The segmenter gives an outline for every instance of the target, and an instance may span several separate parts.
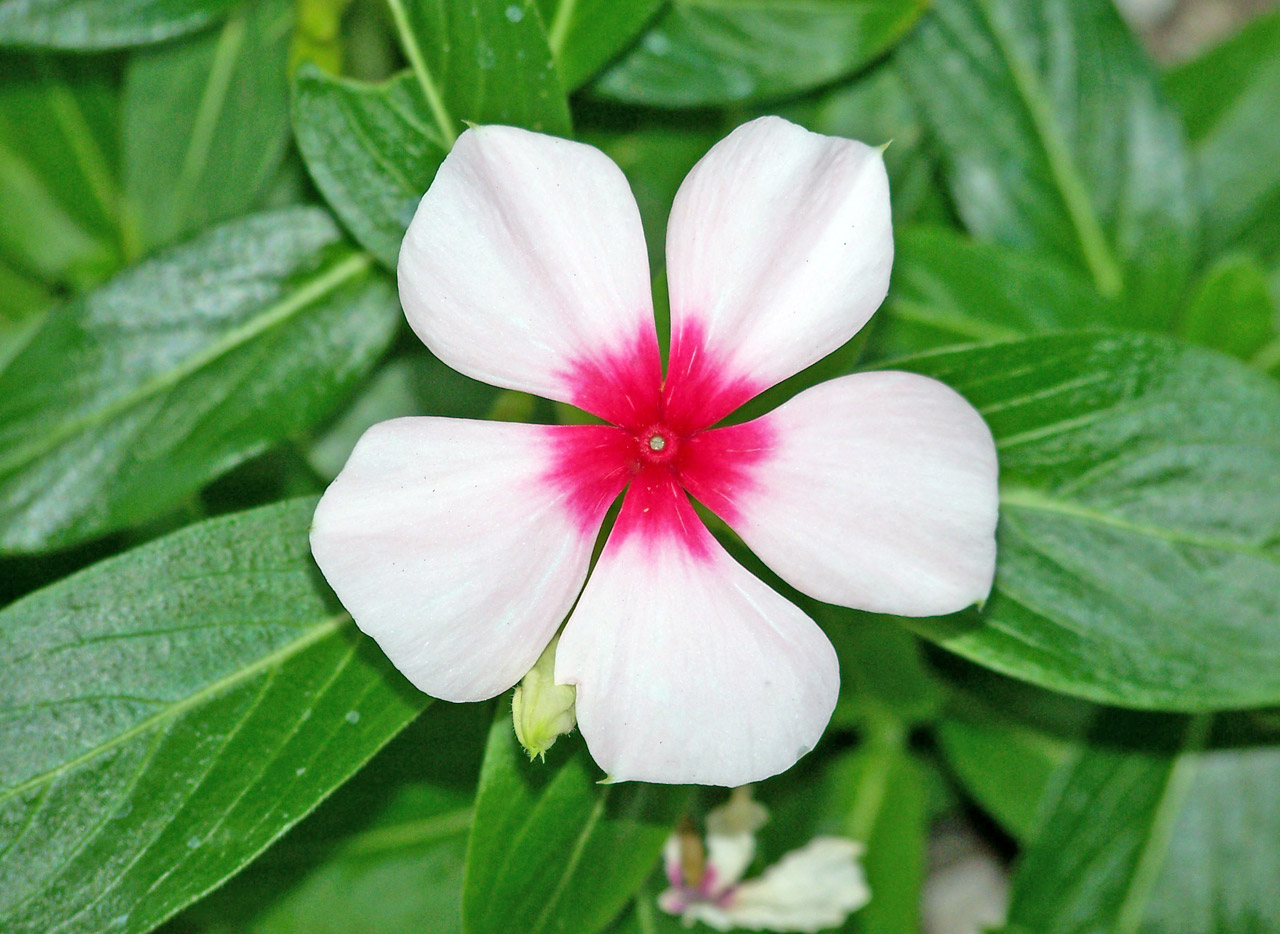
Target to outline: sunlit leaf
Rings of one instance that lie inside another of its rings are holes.
[[[560,740],[543,763],[529,761],[515,739],[508,706],[502,705],[490,731],[468,851],[463,904],[464,929],[468,934],[563,931],[587,934],[603,929],[619,912],[657,864],[660,848],[681,814],[689,793],[683,787],[637,783],[599,784],[601,774],[578,738]]]
[[[361,637],[316,574],[306,539],[314,500],[301,500],[205,522],[99,564],[0,612],[0,744],[7,751],[0,764],[0,928],[11,933],[144,932],[242,867],[310,810],[418,713],[426,699],[400,679],[373,644]]]
[[[159,515],[238,462],[324,420],[368,371],[393,336],[399,317],[393,289],[366,255],[352,251],[327,213],[312,207],[258,215],[220,227],[138,266],[54,314],[0,374],[0,550],[31,551],[65,545]]]
[[[895,56],[941,144],[957,209],[970,231],[983,238],[1039,251],[1086,272],[1103,295],[1123,298],[1129,325],[1159,329],[1168,326],[1181,300],[1199,246],[1189,158],[1178,117],[1165,100],[1150,63],[1108,0],[953,0],[937,4]]]
[[[1227,357],[1155,337],[1102,333],[1034,339],[926,355],[891,364],[937,377],[965,395],[983,414],[995,437],[1001,469],[1001,517],[996,587],[983,611],[935,621],[908,621],[921,632],[967,658],[1018,678],[1097,701],[1140,708],[1203,711],[1280,702],[1280,523],[1280,385]]]

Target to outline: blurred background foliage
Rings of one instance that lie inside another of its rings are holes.
[[[891,295],[865,334],[749,407],[756,413],[822,378],[887,362],[943,378],[982,410],[1001,447],[1003,500],[998,588],[983,610],[941,620],[896,620],[818,604],[788,589],[709,516],[737,558],[811,612],[836,644],[844,677],[839,707],[820,749],[756,791],[770,809],[757,869],[821,832],[863,840],[873,900],[843,928],[860,934],[957,934],[1002,925],[1007,934],[1247,934],[1280,930],[1280,486],[1280,132],[1280,15],[1270,3],[1128,1],[1121,13],[1098,0],[0,0],[0,840],[0,929],[9,932],[543,932],[655,934],[680,927],[656,909],[658,849],[676,821],[722,802],[718,790],[601,784],[576,735],[531,766],[510,735],[508,698],[457,708],[417,695],[350,624],[312,566],[305,540],[312,504],[369,424],[405,413],[549,420],[574,417],[562,407],[485,387],[446,368],[409,335],[391,275],[406,221],[465,122],[509,122],[600,146],[628,173],[641,209],[661,305],[664,220],[682,176],[729,128],[764,112],[887,147],[898,245]]]

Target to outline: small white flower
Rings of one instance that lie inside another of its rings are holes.
[[[736,789],[728,804],[708,814],[706,846],[689,830],[681,830],[669,838],[664,853],[665,870],[672,886],[659,896],[658,905],[669,914],[679,915],[688,927],[698,920],[717,930],[744,929],[810,933],[842,925],[848,915],[869,902],[871,894],[858,860],[864,850],[858,842],[838,837],[817,837],[804,847],[791,852],[756,878],[740,881],[755,854],[755,832],[768,819],[765,809],[751,799],[748,787]]]

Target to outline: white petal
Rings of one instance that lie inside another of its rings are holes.
[[[319,567],[359,627],[375,639],[408,680],[430,695],[454,702],[489,698],[512,686],[529,670],[566,615],[582,585],[603,513],[622,485],[591,490],[557,477],[565,441],[610,428],[563,428],[438,418],[402,418],[375,425],[360,439],[345,468],[322,497],[313,520],[310,544]]]
[[[838,690],[838,668],[834,651],[823,633],[805,614],[734,562],[704,527],[687,499],[663,470],[641,473],[629,488],[620,517],[562,636],[557,655],[556,681],[576,684],[578,724],[593,756],[612,779],[737,786],[784,771],[816,744],[830,718]]]
[[[577,404],[613,421],[620,420],[627,390],[656,393],[660,378],[647,256],[638,209],[622,172],[607,156],[590,146],[510,127],[486,126],[467,130],[459,138],[420,203],[401,248],[398,268],[401,300],[410,325],[433,352],[455,369],[489,383]]]
[[[693,169],[677,193],[668,228],[667,257],[672,316],[671,393],[680,397],[679,384],[692,384],[691,397],[717,396],[715,421],[752,395],[815,362],[849,340],[872,315],[887,293],[893,250],[888,182],[880,150],[854,141],[814,134],[777,117],[764,117],[741,126],[713,148]],[[695,403],[678,398],[674,407]]]
[[[741,884],[723,907],[708,905],[691,906],[690,913],[702,920],[708,920],[697,909],[709,909],[722,915],[732,927],[783,932],[816,932],[841,925],[850,913],[866,904],[872,897],[857,857],[861,855],[861,845],[849,840],[832,837],[819,837],[800,849],[788,853],[761,876]]]
[[[801,592],[830,603],[905,616],[926,616],[954,612],[985,599],[991,588],[995,565],[995,531],[998,507],[996,450],[988,427],[973,407],[945,385],[917,374],[873,371],[840,378],[810,388],[758,421],[706,433],[695,445],[725,446],[735,432],[765,439],[753,443],[767,448],[732,485],[713,477],[702,483],[696,473],[686,478],[691,492],[718,512],[765,563]]]

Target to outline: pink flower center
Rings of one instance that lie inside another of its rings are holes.
[[[657,466],[669,464],[674,461],[680,451],[681,439],[672,429],[658,422],[637,435],[637,447],[643,463]]]
[[[705,345],[701,329],[689,326],[674,337],[669,372],[664,380],[654,336],[646,332],[615,354],[600,354],[574,368],[570,379],[575,403],[612,423],[554,430],[556,454],[546,479],[564,492],[564,502],[584,530],[597,528],[608,506],[624,489],[630,488],[613,535],[620,541],[635,535],[651,543],[674,536],[684,540],[690,553],[706,554],[709,534],[694,512],[686,492],[731,524],[737,513],[735,501],[754,487],[752,466],[771,449],[772,433],[761,421],[721,428],[710,427],[730,410],[755,394],[756,388],[744,379],[731,377]]]

